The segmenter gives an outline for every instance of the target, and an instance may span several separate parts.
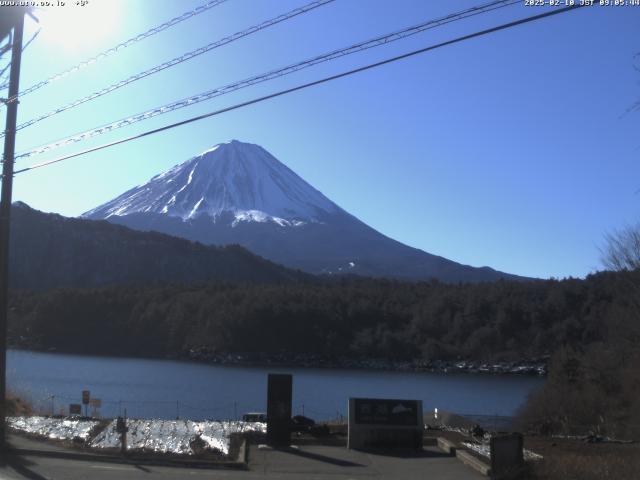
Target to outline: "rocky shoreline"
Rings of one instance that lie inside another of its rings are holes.
[[[397,361],[373,358],[357,359],[346,357],[330,357],[316,354],[260,353],[230,353],[214,352],[206,348],[194,348],[178,353],[155,358],[195,362],[216,365],[259,367],[349,369],[412,372],[422,372],[452,374],[457,373],[527,375],[546,376],[549,357],[539,357],[507,362],[486,362],[474,360],[432,360],[416,359],[409,361]],[[50,353],[77,354],[87,355],[83,352],[65,351],[12,341],[9,348]],[[113,357],[123,357],[114,352]]]
[[[453,373],[508,374],[546,376],[548,358],[544,357],[510,362],[485,362],[469,360],[426,360],[418,359],[410,361],[395,361],[384,359],[356,359],[345,357],[331,358],[319,355],[287,354],[227,353],[213,352],[201,347],[201,349],[191,349],[175,359],[194,361],[209,364],[264,367],[269,366],[301,368],[355,369],[412,372]]]

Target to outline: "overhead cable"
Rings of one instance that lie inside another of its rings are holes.
[[[35,31],[31,38],[24,44],[22,48],[23,53],[29,45],[35,40],[43,28],[39,28],[39,29]],[[11,65],[11,60],[0,70],[0,78],[4,77],[6,73]],[[0,91],[8,87],[10,83],[6,82],[0,85]]]
[[[274,70],[185,98],[85,131],[73,135],[38,147],[26,152],[17,155],[15,159],[24,158],[43,153],[115,130],[145,120],[186,107],[257,84],[293,73],[313,66],[358,52],[390,43],[436,27],[508,6],[521,3],[520,0],[501,0],[474,7],[436,19],[428,21],[340,49],[332,51]]]
[[[27,121],[17,126],[16,129],[20,130],[46,119],[112,92],[129,84],[196,57],[212,50],[228,44],[262,30],[334,1],[335,0],[314,0],[314,1],[302,7],[294,9],[288,12],[211,43],[197,49],[187,52],[180,56],[119,81],[93,93]],[[4,136],[0,133],[0,137]]]
[[[19,97],[24,96],[37,90],[53,82],[63,78],[84,68],[102,59],[112,55],[142,40],[161,32],[182,22],[192,17],[202,13],[227,1],[228,0],[211,0],[206,3],[169,20],[131,38],[67,69],[49,77],[31,86],[20,92],[15,96],[9,99],[9,101],[14,101]]]
[[[540,14],[527,17],[459,37],[440,43],[426,47],[347,71],[293,87],[224,108],[167,125],[138,134],[93,147],[82,151],[67,155],[17,170],[15,174],[22,173],[55,164],[73,158],[145,137],[214,116],[301,90],[355,74],[408,58],[440,48],[489,34],[564,13],[586,6],[586,4],[579,4],[551,10]]]

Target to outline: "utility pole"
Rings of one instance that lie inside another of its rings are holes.
[[[11,64],[8,95],[7,99],[14,99],[7,103],[6,123],[2,175],[2,186],[0,202],[0,450],[4,450],[6,446],[6,358],[7,336],[9,252],[10,216],[11,210],[17,116],[20,68],[21,59],[25,10],[21,9],[15,16],[13,31]]]

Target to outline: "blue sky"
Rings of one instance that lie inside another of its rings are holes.
[[[463,263],[537,277],[583,276],[600,268],[599,251],[605,233],[640,219],[640,113],[623,114],[640,96],[640,72],[634,68],[634,54],[640,52],[640,7],[596,7],[572,12],[452,46],[140,140],[16,176],[13,197],[41,210],[76,216],[217,143],[233,138],[261,145],[340,206],[383,233],[412,246]],[[19,132],[17,147],[20,151],[258,73],[480,3],[476,1],[340,0],[167,70]],[[307,3],[303,0],[231,0],[21,99],[19,123],[188,51]],[[87,5],[57,16],[58,28],[46,27],[24,54],[21,83],[24,88],[204,2],[181,0],[90,0]],[[543,10],[519,5],[462,21],[149,120],[33,159],[38,162],[222,107]],[[36,28],[29,21],[26,38]]]

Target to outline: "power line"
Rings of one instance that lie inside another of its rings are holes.
[[[40,33],[42,29],[42,28],[43,27],[39,28],[38,29],[26,43],[23,47],[22,49],[23,53],[29,45],[35,40]]]
[[[390,43],[449,23],[485,13],[521,2],[518,0],[498,0],[428,21],[340,49],[329,52],[312,58],[220,87],[169,103],[159,107],[140,113],[43,145],[24,153],[17,155],[15,159],[24,158],[43,153],[68,145],[145,120],[186,107],[260,83],[287,75],[332,60],[365,50]]]
[[[9,33],[7,37],[7,43],[1,47],[0,48],[0,58],[2,58],[5,54],[11,50],[12,46],[13,36],[13,32],[9,30]]]
[[[335,80],[424,53],[443,47],[475,38],[556,15],[587,6],[583,4],[569,6],[510,22],[449,40],[441,43],[426,47],[347,71],[260,97],[218,110],[197,116],[138,134],[94,147],[78,152],[17,170],[15,174],[21,173],[40,168],[96,151],[138,139],[214,116],[291,93]]]
[[[31,43],[35,40],[42,30],[42,28],[38,28],[40,29],[36,30],[29,40],[22,47],[22,52],[24,52]],[[7,74],[10,66],[11,68],[11,62],[8,62],[0,72],[0,78],[4,77],[6,72]],[[0,86],[0,90],[3,90],[9,86],[9,83],[5,83]],[[9,48],[11,48],[11,42],[9,42]],[[8,101],[4,103],[10,103]],[[2,56],[1,52],[0,56]]]
[[[262,30],[308,12],[314,9],[332,2],[335,0],[316,0],[306,5],[295,9],[231,35],[194,50],[187,52],[180,56],[144,71],[138,73],[86,96],[32,119],[17,126],[17,130],[23,129],[41,121],[112,92],[129,84],[194,58],[212,50],[228,44]],[[0,137],[4,136],[0,133]]]
[[[0,90],[3,90],[8,87],[7,79],[8,75],[8,72],[11,65],[10,61],[0,71],[0,81],[2,82],[6,82],[1,85],[0,86]]]
[[[41,32],[42,28],[39,28],[32,36],[22,47],[22,52],[24,52],[29,45],[36,39],[40,32]],[[1,71],[0,69],[0,78],[4,77],[11,65],[11,64],[10,60]],[[0,85],[0,90],[2,90],[8,87],[10,85],[7,83]]]
[[[9,101],[14,102],[19,96],[24,96],[41,88],[72,73],[76,72],[133,44],[161,32],[186,20],[192,17],[200,14],[227,1],[228,0],[211,0],[206,3],[169,20],[161,24],[131,38],[117,45],[71,67],[44,80],[39,82],[10,98]]]

